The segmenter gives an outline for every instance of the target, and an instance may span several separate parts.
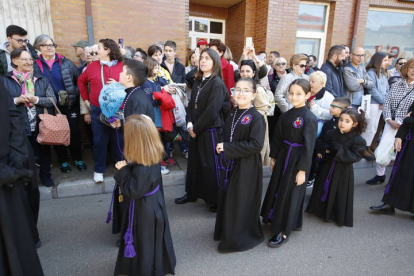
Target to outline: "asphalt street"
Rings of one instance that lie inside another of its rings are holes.
[[[313,216],[305,214],[303,231],[292,234],[288,243],[277,249],[269,248],[265,242],[253,249],[246,252],[222,254],[217,251],[218,242],[213,241],[215,214],[211,213],[203,202],[191,203],[181,206],[174,204],[174,199],[184,194],[184,185],[165,187],[165,196],[177,261],[176,275],[360,275],[414,275],[414,221],[409,213],[397,211],[395,216],[377,215],[369,212],[369,206],[380,204],[385,184],[372,186],[363,183],[375,174],[374,168],[355,169],[354,228],[339,227],[331,223],[326,223]],[[113,275],[118,248],[114,245],[118,237],[111,234],[111,225],[105,223],[106,216],[111,198],[110,194],[97,195],[41,201],[39,228],[43,246],[38,250],[46,276],[95,275],[100,276]],[[267,241],[272,236],[267,226],[263,226]],[[264,192],[267,186],[269,179],[264,179]],[[307,189],[307,200],[310,195],[311,189]],[[388,176],[391,168],[387,169]]]

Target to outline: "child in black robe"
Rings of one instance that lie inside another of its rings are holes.
[[[214,239],[221,241],[217,249],[221,252],[245,251],[259,245],[264,239],[260,221],[260,206],[262,194],[262,187],[263,171],[260,151],[263,149],[266,126],[263,116],[256,110],[252,103],[256,93],[255,84],[251,78],[242,78],[236,84],[234,97],[238,107],[232,110],[225,123],[223,131],[224,143],[218,143],[216,149],[218,154],[217,158],[221,176],[221,185],[219,192],[218,207],[215,226]]]
[[[114,177],[121,190],[123,196],[129,198],[130,202],[126,219],[122,219],[122,228],[123,242],[120,247],[116,264],[114,275],[138,275],[142,276],[174,274],[176,261],[163,194],[160,189],[162,182],[160,167],[160,161],[164,152],[164,148],[162,144],[157,130],[151,119],[144,115],[132,115],[127,118],[124,131],[125,141],[125,148],[124,153],[126,161],[121,161],[116,164],[118,171]]]
[[[301,185],[306,181],[310,168],[317,132],[317,120],[313,113],[306,106],[306,102],[310,95],[310,85],[308,81],[303,79],[297,79],[292,82],[289,88],[289,101],[295,107],[281,115],[277,124],[271,145],[270,157],[272,158],[270,166],[273,171],[262,207],[261,214],[264,223],[271,223],[271,230],[274,235],[268,242],[269,247],[279,247],[286,242],[292,230],[300,230],[302,227],[302,216],[303,204],[306,191],[306,185]]]
[[[353,164],[361,160],[363,154],[366,146],[366,141],[359,135],[364,131],[366,126],[365,115],[363,111],[350,108],[342,110],[338,124],[338,128],[328,131],[320,143],[320,150],[326,153],[326,161],[320,168],[315,180],[315,184],[312,193],[306,212],[319,216],[325,221],[330,222],[336,222],[338,226],[353,227],[353,213],[354,181]]]

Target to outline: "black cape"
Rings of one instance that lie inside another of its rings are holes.
[[[33,174],[25,169],[28,158],[26,133],[22,126],[23,116],[16,108],[9,94],[0,82],[0,124],[3,128],[0,132],[0,239],[0,275],[11,275],[15,276],[32,275],[36,276],[43,275],[42,268],[37,253],[31,230],[32,226],[28,219],[32,216],[28,201],[26,188],[22,185],[29,182]]]
[[[333,142],[340,144],[338,151],[330,151],[326,156],[326,161],[321,166],[316,177],[311,197],[307,207],[306,212],[316,215],[327,221],[336,221],[337,225],[353,227],[353,211],[354,189],[354,175],[353,164],[361,160],[364,151],[366,147],[366,142],[361,136],[351,133],[341,133],[339,129],[329,130],[320,144],[320,149],[324,152],[329,149]],[[336,162],[330,183],[328,195],[325,201],[321,201],[321,198],[324,193],[324,183],[327,178],[334,160]]]
[[[220,77],[217,76],[212,78],[206,78],[203,82],[195,81],[192,92],[191,100],[188,107],[188,116],[187,121],[193,123],[193,132],[197,135],[195,139],[190,138],[189,147],[189,154],[186,181],[186,193],[192,198],[200,198],[209,204],[217,204],[218,192],[218,187],[214,157],[215,153],[215,144],[222,139],[222,127],[230,109],[230,102],[226,86]],[[197,97],[198,87],[203,87],[198,96],[197,107],[195,101]],[[213,143],[212,133],[207,129],[214,129],[213,134],[215,143]]]
[[[394,165],[395,175],[393,179],[390,176],[389,187],[389,192],[383,196],[383,202],[400,210],[414,213],[414,172],[413,168],[414,146],[414,105],[413,103],[409,111],[412,112],[410,117],[405,118],[396,135],[396,138],[401,138],[406,145],[404,152],[400,152],[397,154],[396,161],[401,158],[399,166]],[[410,137],[407,135],[411,132]],[[406,138],[410,138],[409,142]]]
[[[134,164],[125,166],[115,174],[114,178],[120,187],[124,197],[131,199],[135,199],[134,220],[133,226],[134,246],[137,255],[132,258],[128,258],[124,257],[125,244],[123,239],[119,250],[114,275],[138,275],[142,276],[175,274],[176,259],[172,241],[163,193],[159,190],[153,194],[145,197],[144,195],[153,191],[159,184],[160,188],[162,184],[161,170],[160,163],[149,167]],[[122,220],[122,236],[124,235],[128,227],[129,220],[128,217]]]
[[[317,121],[315,116],[306,106],[299,108],[294,108],[282,114],[279,118],[271,145],[270,157],[276,159],[275,167],[273,171],[262,207],[261,215],[265,224],[271,222],[271,229],[274,234],[278,234],[282,231],[286,236],[290,235],[292,229],[302,227],[303,209],[303,203],[306,191],[306,184],[296,186],[296,176],[299,170],[305,171],[307,180],[310,167],[317,134]],[[286,171],[284,175],[283,174],[286,159],[289,149],[289,145],[284,142],[284,140],[293,143],[297,143],[303,145],[302,147],[296,147],[292,148],[291,153]],[[274,213],[271,217],[271,209]]]
[[[260,209],[262,193],[262,184],[263,172],[260,152],[263,147],[265,135],[265,122],[263,116],[253,107],[240,117],[245,110],[234,109],[226,121],[224,128],[224,151],[222,154],[228,160],[234,160],[234,169],[230,172],[227,192],[220,188],[214,236],[214,240],[220,240],[219,251],[223,252],[244,251],[253,248],[262,242],[264,238],[260,222]],[[230,143],[231,127],[234,116],[237,123],[233,135],[233,141]],[[221,169],[221,180],[222,186],[224,181],[226,172]]]

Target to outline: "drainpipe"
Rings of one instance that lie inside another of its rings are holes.
[[[351,50],[355,47],[357,36],[357,31],[359,20],[360,12],[361,0],[357,0],[356,3],[355,12],[355,16],[352,33]]]
[[[89,45],[91,45],[95,44],[94,41],[94,37],[93,22],[92,13],[91,0],[85,0],[86,17],[87,21],[87,25],[88,39]]]

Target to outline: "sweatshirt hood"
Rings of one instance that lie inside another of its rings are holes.
[[[9,42],[5,42],[5,43],[0,44],[0,50],[2,50],[9,54],[12,53],[6,48],[9,46]]]

